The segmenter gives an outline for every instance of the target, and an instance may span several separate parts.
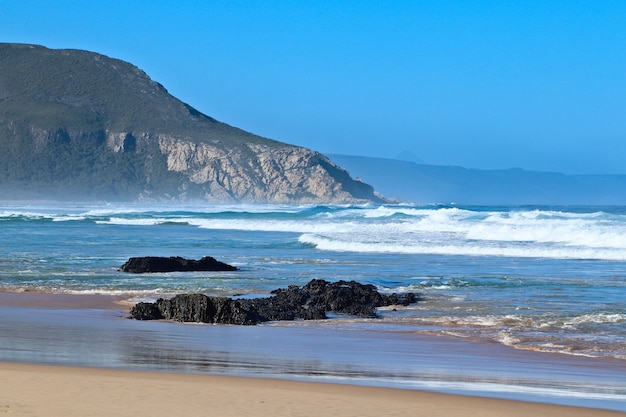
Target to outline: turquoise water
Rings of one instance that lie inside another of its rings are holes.
[[[33,206],[0,205],[0,289],[15,291],[31,290],[61,292],[126,294],[134,300],[148,300],[181,292],[199,292],[221,295],[247,294],[258,295],[292,284],[302,285],[312,279],[353,280],[376,285],[382,292],[411,291],[419,293],[424,301],[400,311],[380,311],[385,320],[341,322],[346,326],[374,326],[381,328],[487,339],[519,348],[626,359],[626,208],[556,207],[332,206],[197,206],[179,207],[157,206]],[[198,257],[208,255],[239,267],[240,271],[224,273],[129,275],[117,270],[129,257],[142,255]]]
[[[412,291],[421,295],[421,302],[405,308],[380,310],[380,319],[356,319],[337,317],[327,321],[268,324],[262,328],[274,332],[331,332],[323,337],[328,341],[343,335],[369,335],[377,340],[440,336],[449,336],[466,344],[477,342],[513,352],[558,353],[587,366],[597,359],[599,368],[618,363],[617,370],[626,368],[626,207],[478,207],[393,205],[331,206],[221,206],[0,204],[0,290],[103,294],[121,294],[133,301],[150,300],[182,292],[200,292],[215,295],[259,296],[286,285],[302,285],[312,279],[351,280],[374,284],[383,292]],[[233,272],[172,273],[137,275],[120,272],[119,267],[130,257],[146,255],[190,257],[212,256],[241,269]],[[406,376],[404,383],[416,385],[425,381],[432,386],[456,378],[492,384],[494,379],[479,379],[462,374],[467,367],[461,359],[453,361],[458,370],[453,378],[446,371],[419,378]],[[396,370],[387,375],[378,368],[374,373],[396,385],[404,374]],[[626,386],[616,385],[612,376],[613,391],[604,394],[626,399]],[[398,349],[418,355],[407,340]],[[566,375],[556,385],[567,392]],[[394,357],[389,348],[383,365]],[[328,352],[315,363],[331,360]],[[278,368],[268,373],[290,374]],[[132,324],[146,329],[147,323]],[[404,353],[397,363],[407,360]],[[332,374],[339,379],[342,370]]]

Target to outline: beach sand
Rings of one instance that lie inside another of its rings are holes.
[[[621,412],[488,398],[426,392],[425,391],[271,379],[110,369],[8,362],[0,362],[0,415],[61,417],[114,416],[221,416],[292,416],[416,416],[465,416],[503,417],[512,416],[595,416],[625,416]],[[29,293],[0,293],[0,305],[9,308],[66,309],[98,308],[125,311],[128,305],[122,297],[112,296]]]
[[[27,291],[23,292],[4,292],[0,291],[0,305],[7,307],[32,307],[50,309],[62,308],[71,309],[82,309],[86,308],[95,309],[107,309],[111,310],[118,309],[128,310],[134,303],[128,301],[129,295],[111,295],[89,294],[63,294]]]
[[[173,416],[274,416],[358,416],[362,417],[373,416],[465,416],[501,417],[512,416],[569,416],[624,416],[619,412],[472,397],[407,390],[263,379],[185,374],[177,374],[8,363],[0,363],[0,414],[17,416],[76,417]]]

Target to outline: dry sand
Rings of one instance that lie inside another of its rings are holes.
[[[74,417],[173,416],[253,416],[257,417],[300,416],[377,416],[430,416],[497,417],[518,416],[522,417],[557,416],[625,416],[619,412],[432,393],[418,391],[263,379],[200,375],[159,373],[8,363],[0,363],[0,414],[19,416]]]

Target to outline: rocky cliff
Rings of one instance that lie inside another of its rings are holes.
[[[91,198],[125,200],[201,200],[213,202],[313,203],[320,202],[343,203],[378,199],[370,185],[352,179],[348,173],[318,152],[260,137],[217,121],[173,97],[160,85],[135,66],[91,52],[75,50],[53,50],[34,45],[0,44],[0,190],[6,198]]]

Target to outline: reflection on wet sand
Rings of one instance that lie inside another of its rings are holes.
[[[143,322],[126,319],[121,311],[104,310],[58,309],[49,310],[20,307],[0,307],[0,360],[7,361],[191,373],[201,373],[327,381],[429,390],[611,408],[607,404],[626,404],[626,383],[622,380],[626,370],[625,362],[520,351],[491,343],[480,343],[444,337],[430,337],[413,334],[316,326],[309,323],[305,326],[291,325],[236,326],[183,324],[164,322]]]

